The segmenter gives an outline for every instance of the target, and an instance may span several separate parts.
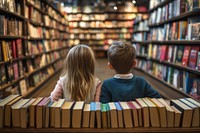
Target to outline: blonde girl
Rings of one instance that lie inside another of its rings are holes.
[[[90,103],[88,102],[95,101],[99,101],[101,88],[101,81],[97,78],[94,77],[95,62],[95,58],[93,52],[90,47],[89,47],[85,45],[77,45],[72,48],[68,53],[66,58],[64,62],[64,67],[63,72],[54,89],[51,93],[51,100],[56,102],[59,98],[64,97],[66,101],[84,101]]]

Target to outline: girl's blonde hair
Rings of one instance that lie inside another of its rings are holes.
[[[64,68],[61,77],[64,77],[63,83],[63,87],[64,95],[65,96],[69,95],[71,100],[82,101],[87,100],[85,99],[90,98],[91,89],[92,89],[94,82],[94,74],[95,62],[95,58],[93,52],[90,47],[89,47],[85,45],[76,45],[78,46],[74,46],[68,53],[66,58],[64,62]]]

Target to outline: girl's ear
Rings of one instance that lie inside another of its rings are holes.
[[[110,62],[108,62],[108,66],[110,69],[114,69],[112,65],[111,66]]]
[[[132,69],[133,68],[136,66],[137,62],[134,58]]]

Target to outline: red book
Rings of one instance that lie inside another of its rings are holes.
[[[130,101],[131,102],[127,102],[127,104],[132,110],[132,114],[133,118],[131,119],[133,119],[134,127],[138,127],[139,125],[139,118],[138,114],[137,109],[134,104]]]
[[[12,44],[12,52],[14,60],[16,58],[17,58],[16,48],[16,44],[14,40],[13,39],[11,46]]]
[[[190,53],[189,63],[189,67],[195,69],[196,67],[197,59],[199,48],[199,46],[192,46]]]
[[[13,63],[14,76],[14,79],[18,79],[19,77],[18,65],[16,61],[15,63]]]
[[[22,57],[23,55],[22,41],[21,39],[17,39],[16,42],[17,53],[17,57]]]
[[[182,64],[183,66],[187,66],[188,65],[188,61],[191,49],[191,46],[185,46],[182,60]]]
[[[167,46],[165,45],[163,46],[161,46],[161,53],[160,60],[162,61],[166,60],[167,52]]]

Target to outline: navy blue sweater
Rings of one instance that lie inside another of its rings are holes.
[[[123,79],[111,78],[104,81],[102,86],[101,91],[100,102],[105,103],[109,102],[126,101],[132,101],[136,99],[134,98],[142,98],[146,97],[155,98],[159,98],[161,97],[157,91],[152,88],[150,84],[149,85],[143,77],[136,76],[132,76],[134,77],[131,79]]]

